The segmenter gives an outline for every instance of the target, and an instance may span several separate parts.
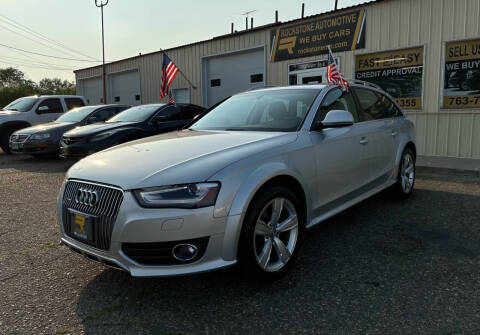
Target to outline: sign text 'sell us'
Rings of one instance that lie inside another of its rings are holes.
[[[328,45],[335,52],[350,50],[360,49],[365,47],[365,9],[359,9],[359,10],[323,17],[284,27],[280,27],[271,30],[271,39],[272,43],[271,58],[271,62],[324,54],[328,53]]]

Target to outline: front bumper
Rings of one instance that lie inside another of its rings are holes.
[[[60,140],[58,152],[59,150],[59,155],[64,158],[79,158],[84,157],[95,152],[96,151],[89,147],[87,143],[79,142],[72,144],[68,145],[62,141],[61,142]]]
[[[48,141],[40,141],[28,140],[25,142],[9,142],[10,149],[12,153],[23,154],[35,155],[40,154],[54,154],[58,152],[58,142]]]
[[[213,207],[194,209],[149,209],[140,207],[131,192],[126,191],[112,230],[110,244],[108,250],[102,250],[73,238],[65,232],[62,212],[63,190],[58,203],[59,219],[62,235],[62,242],[75,251],[93,260],[101,262],[110,267],[124,270],[137,277],[172,276],[199,273],[233,265],[237,261],[230,256],[234,254],[230,249],[235,247],[235,243],[226,238],[225,229],[226,225],[238,225],[239,216],[215,218],[213,214]],[[139,263],[125,253],[122,245],[130,243],[151,243],[181,241],[208,237],[208,243],[202,257],[192,263],[184,264],[158,265],[148,265]]]

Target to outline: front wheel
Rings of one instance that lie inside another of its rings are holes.
[[[395,186],[397,192],[401,197],[405,198],[411,195],[413,191],[415,180],[415,156],[413,152],[410,148],[406,148],[403,153],[400,161],[397,182]]]
[[[286,273],[296,258],[303,238],[304,228],[304,222],[299,199],[295,194],[285,187],[277,186],[266,190],[256,197],[246,216],[240,242],[238,260],[243,273],[249,278],[259,281],[271,281],[279,278]]]
[[[11,154],[9,143],[10,136],[12,135],[15,130],[16,129],[6,129],[1,132],[4,133],[0,135],[0,146],[3,151],[7,154]]]

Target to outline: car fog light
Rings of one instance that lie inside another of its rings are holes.
[[[172,250],[172,254],[174,258],[180,261],[189,261],[196,257],[198,251],[197,247],[191,244],[177,244]]]

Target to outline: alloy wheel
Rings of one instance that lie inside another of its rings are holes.
[[[257,262],[264,271],[271,272],[276,272],[283,268],[289,261],[296,247],[298,235],[298,216],[295,208],[291,201],[283,197],[277,197],[268,202],[261,211],[257,219],[254,232],[254,251]]]
[[[401,171],[400,173],[402,190],[403,190],[405,194],[408,194],[411,190],[413,186],[414,180],[415,175],[414,162],[413,158],[409,152],[405,153],[402,160]]]

